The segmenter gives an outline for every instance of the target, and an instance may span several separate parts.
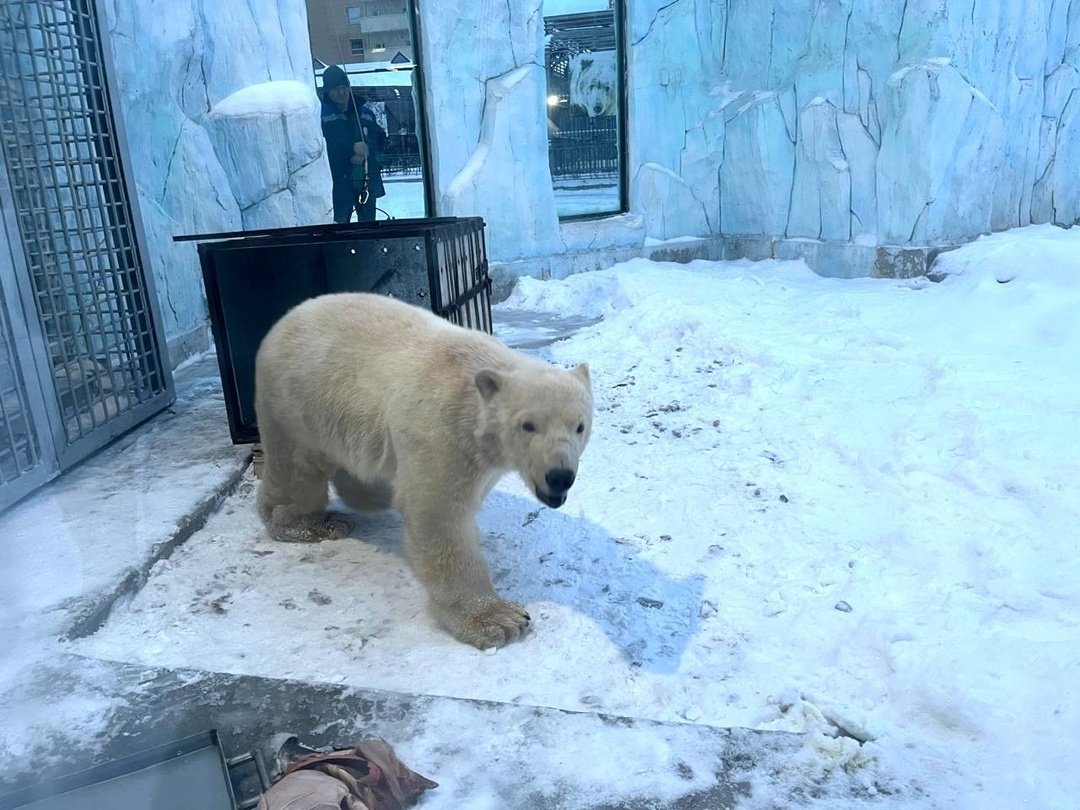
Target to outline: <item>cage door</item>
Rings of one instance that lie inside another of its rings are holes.
[[[32,357],[31,342],[15,290],[14,263],[4,254],[0,244],[0,511],[47,480],[58,470],[44,399]],[[0,226],[0,243],[5,230]]]
[[[172,382],[135,200],[125,176],[126,157],[122,130],[112,105],[116,96],[108,80],[110,58],[102,43],[99,12],[92,0],[4,0],[0,5],[0,149],[5,177],[0,186],[18,296],[9,283],[5,293],[10,321],[25,317],[27,334],[39,336],[33,369],[45,394],[56,460],[61,469],[71,465],[172,401]],[[22,300],[21,314],[14,311],[14,300]],[[32,370],[21,366],[24,377]]]

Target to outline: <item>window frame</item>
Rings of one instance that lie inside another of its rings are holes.
[[[629,102],[627,60],[629,44],[626,22],[625,0],[612,0],[613,21],[615,45],[616,95],[617,110],[616,121],[617,171],[618,204],[616,210],[575,214],[557,214],[560,223],[599,220],[629,213]],[[545,78],[547,69],[547,57],[546,52],[544,56]],[[545,100],[548,95],[548,89],[545,84]],[[554,178],[551,186],[554,193]]]

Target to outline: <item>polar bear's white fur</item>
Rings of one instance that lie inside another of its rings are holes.
[[[590,117],[615,115],[617,105],[616,59],[614,51],[598,51],[578,54],[572,57],[569,64],[570,80],[570,102],[585,110]]]
[[[592,399],[589,372],[584,363],[567,372],[509,349],[489,335],[455,326],[427,311],[380,295],[345,293],[313,298],[288,312],[265,337],[256,359],[256,410],[265,462],[257,501],[259,512],[273,538],[299,542],[344,536],[349,526],[342,516],[326,513],[330,479],[347,504],[359,509],[396,508],[403,514],[406,556],[426,588],[436,617],[458,639],[482,648],[502,645],[516,639],[530,621],[522,606],[497,597],[481,550],[476,519],[482,501],[502,474],[515,469],[538,498],[553,509],[563,505],[591,431]]]

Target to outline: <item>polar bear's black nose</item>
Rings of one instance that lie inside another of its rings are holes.
[[[575,474],[573,470],[565,469],[553,469],[548,471],[545,477],[545,481],[549,489],[553,493],[562,493],[567,491],[573,485],[575,478]]]

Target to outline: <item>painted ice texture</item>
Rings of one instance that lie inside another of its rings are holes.
[[[1080,558],[1077,554],[1080,398],[1080,230],[1034,226],[980,239],[937,260],[945,281],[821,278],[800,262],[632,262],[562,280],[523,280],[496,312],[500,324],[536,314],[580,326],[578,333],[542,351],[557,364],[590,361],[596,398],[594,433],[566,508],[548,510],[514,477],[504,479],[486,502],[479,521],[497,588],[526,604],[535,624],[525,639],[489,655],[458,643],[435,625],[401,551],[401,520],[394,512],[359,518],[351,538],[312,546],[274,543],[260,526],[249,478],[204,529],[154,570],[144,588],[76,651],[106,658],[685,723],[804,732],[801,750],[774,770],[759,767],[747,807],[1066,808],[1079,792],[1080,707],[1075,685],[1080,656]],[[698,785],[674,769],[662,735],[646,761],[608,748],[600,728],[591,753],[578,754],[571,767],[597,777],[597,803],[635,796],[643,773],[656,796],[673,797]],[[485,806],[487,776],[458,774],[448,753],[457,728],[419,740],[394,740],[412,765],[425,765],[445,787],[431,794],[432,807]],[[563,743],[553,728],[525,731],[538,753],[536,772],[521,775],[523,796],[544,780]],[[787,792],[808,780],[819,780],[819,803]],[[520,740],[521,730],[497,728],[491,739]]]
[[[1080,217],[1080,71],[1080,7],[1066,0],[967,2],[952,0],[764,0],[644,0],[628,3],[629,216],[560,226],[547,160],[542,16],[585,8],[568,2],[460,3],[438,0],[421,6],[432,173],[439,216],[482,215],[492,259],[516,263],[511,272],[560,276],[580,267],[611,264],[598,250],[643,248],[657,240],[696,236],[723,242],[725,255],[804,257],[819,274],[847,276],[873,274],[873,248],[957,245],[987,232],[1042,222],[1070,225]],[[172,234],[328,221],[329,184],[317,121],[301,104],[244,108],[242,92],[263,85],[294,102],[301,98],[292,82],[314,87],[303,0],[280,0],[260,5],[182,1],[167,6],[130,0],[105,3],[132,166],[147,227],[170,343],[175,348],[197,339],[204,315],[194,247],[171,243]]]

